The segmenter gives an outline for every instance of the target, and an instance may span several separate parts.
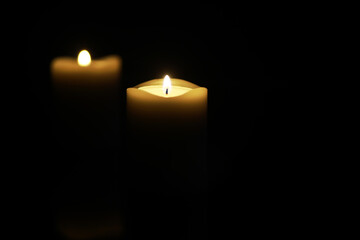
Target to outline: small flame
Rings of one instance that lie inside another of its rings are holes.
[[[83,67],[89,66],[91,62],[91,57],[88,51],[87,50],[83,50],[79,53],[78,58],[78,64]]]
[[[165,95],[168,95],[170,93],[171,89],[171,81],[169,76],[167,74],[164,78],[163,83],[163,90]]]

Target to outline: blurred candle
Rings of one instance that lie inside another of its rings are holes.
[[[94,60],[92,60],[89,51],[83,50],[78,54],[78,58],[64,57],[55,58],[51,63],[51,74],[57,110],[56,128],[60,128],[60,136],[62,130],[60,126],[65,127],[66,132],[69,136],[61,137],[62,140],[69,141],[74,141],[74,144],[81,145],[84,141],[87,144],[95,145],[100,144],[105,145],[114,140],[116,131],[118,125],[119,79],[122,65],[122,61],[119,56],[113,55]]]
[[[123,62],[119,56],[114,55],[92,60],[89,51],[83,50],[75,57],[58,57],[52,60],[50,67],[55,104],[53,124],[53,133],[56,141],[52,152],[58,162],[58,172],[64,172],[61,177],[66,177],[67,181],[61,181],[55,192],[56,198],[54,205],[60,232],[68,239],[81,239],[118,237],[121,232],[122,224],[111,216],[121,216],[118,211],[120,204],[113,189],[117,189],[117,183],[118,175],[116,166],[118,159],[120,131],[120,113],[119,100],[120,76]],[[98,212],[103,212],[104,216],[97,216]]]

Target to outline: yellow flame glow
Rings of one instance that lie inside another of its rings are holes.
[[[91,58],[90,54],[87,50],[84,50],[80,51],[80,52],[78,56],[78,64],[83,67],[89,66],[91,62]]]
[[[171,81],[169,76],[167,74],[164,78],[163,83],[163,91],[165,95],[168,95],[170,93],[172,85],[171,86]]]

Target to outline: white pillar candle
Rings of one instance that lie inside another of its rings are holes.
[[[128,148],[130,159],[129,179],[130,189],[136,189],[135,199],[144,199],[140,206],[135,204],[132,208],[141,213],[137,219],[141,219],[142,215],[151,216],[151,221],[137,222],[141,228],[149,227],[152,235],[172,237],[174,233],[182,231],[186,226],[181,224],[186,223],[194,227],[187,231],[187,239],[200,239],[204,233],[204,224],[205,209],[204,200],[207,180],[206,175],[206,133],[207,111],[207,89],[181,79],[166,79],[156,79],[145,82],[127,90],[127,112],[129,136]],[[165,226],[166,231],[157,226]],[[152,200],[150,196],[155,196]]]

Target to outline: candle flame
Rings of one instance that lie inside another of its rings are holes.
[[[83,67],[89,66],[91,62],[91,58],[90,54],[87,50],[83,50],[79,53],[78,58],[78,64]]]
[[[170,93],[171,89],[171,81],[169,76],[167,74],[164,78],[163,83],[163,91],[165,95],[168,95]]]

